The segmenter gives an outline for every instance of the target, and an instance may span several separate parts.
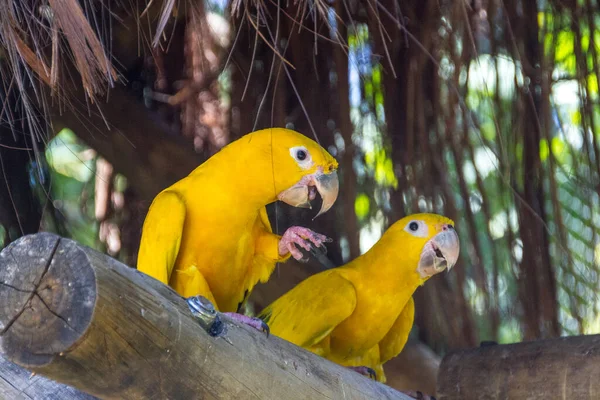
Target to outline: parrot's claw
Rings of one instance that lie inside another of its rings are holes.
[[[411,397],[418,400],[435,400],[437,399],[433,396],[425,395],[421,392],[419,391],[400,391],[403,393],[410,397]]]
[[[376,380],[376,372],[371,368],[364,366],[358,366],[354,367],[347,367],[357,372],[374,380]]]
[[[246,316],[246,315],[230,312],[226,312],[222,314],[224,314],[231,319],[238,322],[252,327],[262,332],[266,333],[267,338],[270,333],[270,328],[265,322],[258,318]]]
[[[323,235],[315,232],[307,228],[297,226],[293,226],[285,231],[279,243],[279,254],[282,256],[289,253],[297,260],[302,261],[304,257],[301,251],[300,252],[296,246],[297,245],[310,253],[312,247],[311,244],[318,248],[323,247],[323,243],[330,242],[333,240]]]

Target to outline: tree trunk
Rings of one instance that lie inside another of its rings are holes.
[[[542,129],[549,129],[541,124],[544,119],[542,105],[543,97],[550,94],[541,90],[542,45],[539,41],[538,35],[537,2],[532,1],[524,3],[525,8],[519,25],[524,36],[524,48],[523,69],[529,81],[528,85],[522,89],[522,103],[524,107],[524,113],[521,118],[521,137],[523,141],[523,174],[521,198],[516,200],[519,217],[520,235],[522,242],[522,259],[519,265],[522,279],[517,280],[520,287],[519,292],[525,315],[523,321],[525,326],[524,339],[532,339],[546,337],[555,337],[560,335],[560,327],[558,321],[556,283],[549,251],[549,242],[545,224],[546,219],[544,205],[543,170],[540,158],[540,140],[544,137]]]

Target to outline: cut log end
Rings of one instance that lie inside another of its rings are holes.
[[[21,365],[34,367],[45,365],[51,362],[55,355],[68,349],[81,338],[90,324],[97,297],[96,279],[94,271],[87,256],[73,241],[65,240],[51,233],[42,233],[23,237],[12,243],[0,252],[0,325],[0,350],[8,359]]]

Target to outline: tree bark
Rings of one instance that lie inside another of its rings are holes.
[[[537,13],[537,2],[524,2],[525,11],[519,18],[524,50],[523,69],[529,81],[528,85],[522,89],[522,103],[525,109],[521,119],[520,139],[523,140],[522,187],[521,195],[516,201],[519,218],[520,236],[522,243],[522,259],[520,263],[519,293],[524,311],[523,321],[525,328],[524,339],[529,340],[540,338],[556,337],[560,335],[560,326],[558,320],[556,281],[549,252],[549,240],[545,225],[546,218],[544,204],[544,170],[541,165],[540,152],[540,140],[544,137],[542,129],[549,129],[541,124],[544,118],[543,100],[549,93],[542,91],[541,71],[543,66],[542,45],[539,41],[538,18],[532,13]],[[519,15],[515,8],[514,14]]]
[[[506,345],[495,345],[466,350],[461,350],[450,353],[441,361],[438,377],[437,396],[440,400],[499,399],[533,399],[556,398],[584,400],[589,399],[596,399],[600,397],[600,383],[597,378],[600,373],[600,335],[590,335],[528,342]]]

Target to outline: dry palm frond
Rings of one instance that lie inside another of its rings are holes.
[[[66,96],[65,82],[67,77],[73,80],[73,72],[80,76],[81,85],[91,102],[113,85],[118,76],[105,49],[98,30],[93,28],[96,7],[106,7],[103,1],[86,0],[82,4],[77,0],[22,1],[18,0],[1,0],[0,27],[0,67],[2,71],[2,105],[0,113],[0,120],[9,124],[15,130],[14,120],[21,120],[22,130],[31,135],[34,142],[44,139],[48,126],[44,117],[48,108],[46,102],[48,89],[56,99],[64,104]]]
[[[117,78],[117,74],[111,64],[102,44],[86,18],[80,5],[77,0],[48,0],[52,11],[52,19],[56,21],[56,27],[61,31],[69,46],[82,80],[82,85],[92,100],[97,93],[101,93],[104,86],[112,86]]]
[[[41,1],[29,2],[27,8],[22,1],[2,0],[0,6],[4,10],[0,15],[0,45],[6,55],[1,61],[8,64],[8,69],[15,72],[23,67],[31,85],[36,83],[33,74],[53,90],[58,90],[59,70],[61,66],[60,54],[70,54],[81,77],[82,84],[89,97],[93,99],[95,95],[102,93],[106,88],[112,86],[117,78],[117,74],[97,34],[86,17],[78,0],[49,0],[47,4]],[[93,4],[87,4],[91,8]]]

